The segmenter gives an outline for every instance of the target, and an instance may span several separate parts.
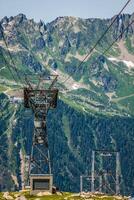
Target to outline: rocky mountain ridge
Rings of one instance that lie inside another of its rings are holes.
[[[17,68],[23,79],[24,72],[30,77],[36,78],[38,74],[48,73],[59,74],[57,86],[60,91],[58,105],[56,110],[49,113],[48,120],[49,143],[55,184],[65,191],[79,191],[79,176],[82,174],[89,174],[91,167],[91,151],[95,148],[119,150],[121,155],[121,177],[122,183],[121,188],[121,192],[127,194],[133,193],[133,178],[134,171],[132,167],[134,161],[132,156],[134,151],[133,144],[134,129],[133,131],[134,100],[134,25],[131,26],[114,45],[105,56],[101,54],[123,31],[134,18],[134,14],[130,15],[121,15],[102,41],[79,68],[79,64],[85,57],[89,51],[111,22],[112,19],[83,19],[71,17],[61,17],[46,25],[42,20],[38,24],[32,20],[27,19],[25,15],[21,14],[11,18],[4,17],[0,22],[1,26],[0,31],[0,93],[1,108],[0,131],[1,144],[0,144],[2,163],[0,167],[2,172],[0,182],[0,190],[13,190],[21,188],[23,177],[22,167],[25,163],[26,156],[30,150],[31,139],[33,127],[32,115],[24,111],[23,105],[12,102],[11,97],[22,97],[18,92],[22,86],[22,83],[14,72],[18,85],[13,79],[3,58],[3,54],[7,60],[9,65],[11,64],[6,45],[3,41],[1,32],[4,32],[8,47]],[[9,179],[6,179],[7,171]]]
[[[79,90],[83,90],[83,94],[89,93],[91,97],[87,98],[84,94],[85,99],[91,106],[93,112],[94,108],[97,112],[105,113],[100,111],[108,104],[104,112],[111,115],[118,114],[118,115],[133,114],[133,110],[124,108],[129,105],[124,106],[124,102],[118,101],[118,99],[133,95],[133,73],[134,67],[133,40],[134,25],[132,24],[119,40],[110,50],[106,56],[100,56],[104,49],[106,49],[112,42],[127,26],[134,18],[134,14],[130,15],[120,15],[114,25],[106,35],[102,41],[85,61],[82,66],[78,67],[80,62],[83,60],[91,48],[113,19],[102,20],[100,19],[90,19],[84,20],[79,18],[69,17],[60,17],[50,23],[46,24],[43,22],[36,23],[32,20],[28,20],[25,15],[21,14],[17,16],[8,18],[4,17],[1,21],[1,25],[10,50],[15,59],[16,64],[22,72],[24,69],[29,73],[39,73],[47,70],[51,73],[59,73],[59,84],[70,92],[66,92],[67,99],[76,100],[82,109],[86,110],[81,103],[80,94]],[[1,38],[0,42],[2,50],[5,54],[6,48]],[[123,88],[125,84],[127,89],[126,94],[123,94]],[[69,81],[65,81],[65,84],[62,84],[67,77],[70,76]],[[1,66],[3,74],[4,70]]]

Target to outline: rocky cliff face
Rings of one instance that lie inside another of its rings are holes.
[[[21,71],[27,70],[27,74],[44,72],[48,70],[52,73],[56,72],[60,74],[59,79],[60,86],[70,90],[67,94],[69,100],[71,98],[78,102],[82,107],[83,105],[79,90],[83,90],[84,97],[89,103],[96,106],[91,106],[91,109],[101,113],[101,108],[105,108],[102,113],[123,115],[128,114],[133,115],[132,102],[129,96],[133,94],[133,84],[134,62],[134,54],[133,56],[134,49],[133,45],[134,41],[133,35],[134,25],[132,24],[108,52],[106,56],[100,56],[103,51],[119,36],[134,19],[134,15],[120,15],[114,24],[104,38],[98,45],[94,51],[85,61],[80,67],[78,67],[80,62],[82,61],[98,39],[106,29],[113,19],[107,19],[103,20],[99,19],[88,19],[84,20],[79,18],[69,17],[60,17],[48,24],[41,21],[37,24],[32,20],[28,20],[23,14],[17,15],[19,16],[9,18],[5,17],[1,20],[1,31],[4,31],[6,40],[9,46],[9,49],[14,58],[17,68]],[[8,73],[8,80],[9,78],[9,73],[5,72],[8,69],[2,67],[4,66],[2,58],[1,59],[2,76],[6,77]],[[8,56],[6,52],[7,50],[1,38],[1,50]],[[68,75],[72,77],[64,84],[62,84]],[[86,96],[87,92],[90,94],[88,98]],[[129,101],[127,105],[126,99]]]
[[[103,40],[98,45],[81,66],[78,65],[85,57],[95,43],[111,22],[112,18],[103,20],[99,19],[83,19],[71,17],[60,17],[50,23],[46,24],[42,21],[36,23],[32,20],[27,19],[25,15],[21,14],[17,16],[8,18],[4,17],[0,22],[0,90],[1,94],[0,98],[2,111],[0,122],[1,152],[2,164],[0,165],[2,173],[0,186],[2,190],[13,189],[21,187],[21,183],[24,175],[23,166],[25,165],[26,157],[30,150],[33,125],[32,115],[25,113],[23,105],[11,104],[11,96],[17,96],[21,95],[14,88],[18,88],[11,75],[3,58],[2,52],[10,65],[10,61],[7,49],[2,39],[2,32],[4,32],[7,43],[17,68],[23,79],[24,72],[33,77],[40,73],[55,73],[59,74],[58,85],[60,91],[58,107],[55,111],[49,113],[48,124],[49,141],[55,184],[63,190],[79,191],[79,176],[82,174],[88,174],[91,168],[91,151],[95,148],[106,148],[114,150],[120,150],[121,154],[121,175],[122,183],[121,187],[122,193],[133,193],[133,158],[132,156],[134,151],[132,138],[134,133],[133,126],[134,104],[134,35],[134,24],[125,32],[104,57],[100,54],[113,42],[113,40],[123,32],[131,21],[134,20],[134,15],[120,15],[113,27],[109,31]],[[17,74],[13,72],[18,82],[18,85],[22,86],[22,82],[18,79]],[[4,177],[7,171],[9,174],[9,181]],[[68,77],[68,81],[64,82]]]

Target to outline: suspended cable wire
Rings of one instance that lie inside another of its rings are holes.
[[[1,34],[4,42],[7,49],[7,52],[12,63],[13,64],[9,66],[12,67],[12,68],[16,73],[18,80],[21,81],[21,82],[25,88],[24,82],[25,82],[26,85],[30,85],[28,86],[31,87],[31,85],[28,79],[27,78],[26,74],[25,73],[24,71],[24,78],[25,78],[23,82],[23,80],[17,68],[16,67],[16,63],[15,65],[14,59],[13,59],[9,49],[8,46],[6,39],[4,35],[4,31],[2,31],[3,28],[1,24],[0,23]],[[16,78],[16,82],[19,82],[17,80]],[[8,61],[5,62],[8,63]]]
[[[131,28],[131,26],[134,22],[134,20],[132,20],[122,32],[122,33],[119,34],[119,36],[117,36],[117,38],[110,44],[108,48],[103,51],[96,59],[95,62],[92,63],[92,65],[95,65],[99,59],[101,55],[102,56],[105,56],[107,53],[112,47],[123,35],[128,29],[130,26]]]
[[[134,22],[134,19],[133,21],[128,24],[128,25],[123,31],[112,43],[101,55],[105,55],[111,48],[119,39],[119,38],[123,37],[122,36]]]
[[[116,16],[115,19],[114,17],[111,23],[101,36],[97,41],[93,47],[91,48],[89,52],[85,57],[80,63],[77,67],[78,69],[83,63],[90,55],[101,41],[107,33],[109,30],[113,25],[118,18],[119,16],[124,10],[130,2],[132,0],[128,0],[121,10]],[[71,77],[71,75],[68,75],[70,76],[66,78],[62,83],[64,83],[70,79]]]
[[[9,50],[8,45],[6,39],[4,35],[4,30],[2,31],[3,28],[1,24],[0,23],[1,34],[4,42],[7,49],[7,52],[11,61],[13,66],[12,66],[15,72],[16,72],[17,77],[21,82],[22,80],[22,79],[16,67],[15,63]]]
[[[1,47],[0,49],[0,53],[9,71],[13,79],[16,83],[18,86],[18,83],[14,74],[15,73],[13,73],[11,68],[12,68],[14,67],[10,65],[12,64],[9,64],[3,53]]]

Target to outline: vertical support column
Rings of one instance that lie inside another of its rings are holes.
[[[99,178],[99,192],[102,192],[102,175],[100,175]]]
[[[91,192],[94,192],[94,188],[95,174],[95,151],[92,151],[92,163],[91,176]]]
[[[35,116],[34,117],[34,131],[32,147],[31,152],[29,167],[29,177],[30,175],[31,174],[51,174],[50,156],[49,153],[47,136],[46,121],[46,110],[40,111],[37,107],[34,111]],[[31,168],[31,164],[33,164],[33,168]]]
[[[82,193],[83,189],[83,179],[81,175],[80,177],[80,195]]]
[[[99,182],[99,192],[102,192],[102,183],[103,169],[103,160],[101,155],[100,158],[100,169]]]
[[[50,157],[50,153],[48,148],[48,158],[49,170],[49,174],[52,174],[51,162]]]
[[[117,196],[120,192],[119,180],[120,172],[120,165],[119,152],[117,152],[116,155],[116,194]]]
[[[104,192],[106,195],[107,189],[107,172],[104,172]]]

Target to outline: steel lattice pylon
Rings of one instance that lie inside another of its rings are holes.
[[[51,83],[47,89],[44,89],[41,85],[41,81],[45,80],[42,78],[36,87],[32,85],[30,86],[32,87],[24,88],[24,107],[27,108],[31,108],[34,114],[34,131],[33,135],[31,153],[29,157],[29,158],[28,181],[29,179],[31,174],[51,174],[51,167],[49,151],[48,145],[48,141],[46,123],[47,114],[49,109],[53,109],[56,108],[57,104],[58,89],[53,88],[53,86],[57,79],[57,76],[51,76],[54,78],[45,79],[50,82],[52,82]],[[43,81],[43,84],[44,86],[44,82]]]

